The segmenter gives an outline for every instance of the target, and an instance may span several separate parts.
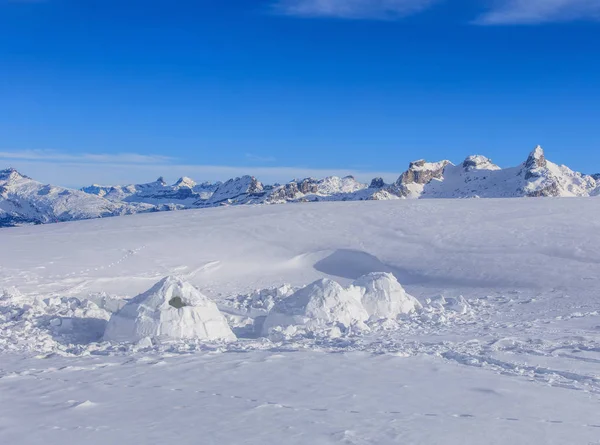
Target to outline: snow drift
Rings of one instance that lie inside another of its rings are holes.
[[[175,277],[166,277],[149,290],[134,298],[110,318],[103,338],[108,341],[135,342],[147,338],[163,340],[182,339],[223,340],[235,340],[236,338],[214,302],[198,291],[194,286]]]
[[[360,291],[355,287],[344,288],[336,282],[328,279],[321,279],[300,289],[290,296],[277,302],[270,311],[263,325],[263,335],[270,335],[273,329],[285,330],[287,334],[294,334],[298,330],[314,334],[336,336],[352,328],[365,329],[364,322],[370,317],[360,301]]]
[[[375,319],[390,318],[396,318],[398,315],[411,313],[422,307],[418,300],[407,293],[392,273],[371,273],[356,280],[353,285],[361,294],[361,301],[363,306],[370,317]]]
[[[298,290],[290,296],[279,299],[273,306],[266,318],[262,327],[262,335],[271,337],[281,334],[288,336],[307,333],[314,335],[334,337],[356,331],[370,330],[365,322],[386,319],[392,320],[403,314],[412,314],[423,307],[415,297],[408,294],[392,273],[376,272],[360,277],[346,289],[338,283],[328,279],[322,279]]]

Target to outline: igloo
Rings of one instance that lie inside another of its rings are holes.
[[[422,307],[418,300],[406,292],[394,275],[390,273],[377,272],[368,274],[357,279],[353,284],[361,293],[361,302],[370,317],[375,319],[390,318],[396,318],[398,315],[410,313]]]
[[[328,279],[322,279],[300,289],[290,296],[277,302],[266,317],[263,326],[263,334],[268,335],[271,330],[276,327],[285,328],[292,326],[297,326],[305,330],[314,332],[325,329],[329,326],[346,329],[352,326],[365,327],[364,323],[369,317],[360,301],[360,293],[354,288],[346,289],[336,282]]]
[[[223,340],[230,341],[236,339],[225,318],[220,312],[215,303],[201,293],[192,285],[176,277],[166,277],[147,291],[130,300],[122,309],[112,315],[105,330],[104,339],[108,341],[129,342],[136,342],[146,338],[163,340],[182,339]]]

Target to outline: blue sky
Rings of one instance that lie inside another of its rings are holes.
[[[0,0],[0,168],[14,166],[39,180],[68,185],[148,181],[162,174],[171,181],[184,174],[199,180],[215,180],[250,172],[267,181],[282,181],[301,176],[352,173],[365,180],[377,174],[394,180],[414,158],[461,160],[469,154],[484,154],[503,167],[520,164],[535,145],[542,143],[550,160],[587,172],[600,171],[600,23],[600,3],[596,0],[345,0]]]

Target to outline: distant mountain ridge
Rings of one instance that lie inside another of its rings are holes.
[[[38,224],[115,216],[159,210],[158,207],[138,203],[130,204],[109,201],[96,195],[91,195],[82,191],[40,183],[24,175],[13,169],[0,170],[0,227],[11,226],[22,224]]]
[[[600,195],[600,176],[582,174],[548,161],[542,148],[538,146],[532,151],[524,162],[516,167],[502,169],[485,156],[477,155],[468,157],[460,164],[456,165],[447,160],[432,163],[421,160],[411,162],[408,169],[393,184],[387,184],[380,178],[373,179],[369,184],[361,183],[351,176],[344,177],[310,178],[291,181],[285,184],[264,185],[254,176],[244,176],[221,183],[198,183],[187,177],[182,177],[174,184],[168,185],[162,177],[151,183],[110,186],[93,185],[77,190],[42,184],[12,169],[0,170],[0,227],[28,224],[35,224],[123,215],[135,213],[212,207],[225,205],[280,204],[294,202],[409,199],[544,197],[586,197]]]

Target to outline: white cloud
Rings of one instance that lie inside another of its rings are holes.
[[[81,154],[71,154],[50,150],[20,150],[16,151],[0,151],[0,159],[28,160],[33,161],[64,162],[62,161],[75,162],[103,163],[148,164],[170,162],[174,158],[156,155],[148,155],[132,153],[98,154],[85,153]]]
[[[596,20],[600,19],[600,0],[498,0],[495,7],[476,21],[477,24],[494,25],[517,24],[533,24],[555,22],[562,22],[576,20]]]
[[[332,17],[348,19],[392,19],[407,16],[422,11],[438,1],[439,0],[279,0],[275,6],[277,11],[284,14],[289,15],[309,17]]]

